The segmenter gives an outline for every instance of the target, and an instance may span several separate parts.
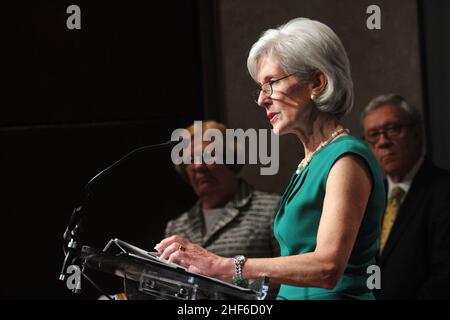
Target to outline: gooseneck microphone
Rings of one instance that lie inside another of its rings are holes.
[[[78,206],[73,210],[67,227],[63,235],[64,240],[69,242],[67,245],[67,251],[59,279],[64,281],[67,267],[71,264],[73,259],[75,258],[78,245],[77,242],[80,232],[81,227],[80,226],[83,219],[86,213],[86,207],[89,201],[92,196],[92,192],[91,188],[96,182],[109,173],[115,168],[124,162],[135,156],[136,154],[144,152],[162,149],[173,149],[171,148],[180,142],[178,141],[167,141],[167,142],[151,145],[141,147],[133,150],[98,173],[88,181],[84,188],[84,198],[82,205]]]
[[[167,142],[145,146],[135,149],[128,153],[118,160],[98,173],[88,181],[84,188],[85,196],[83,203],[86,204],[89,200],[92,194],[91,187],[96,182],[101,178],[105,176],[122,163],[128,160],[134,156],[139,153],[161,149],[170,149],[180,141],[169,141]],[[83,209],[84,205],[83,206],[79,206],[73,210],[69,223],[64,233],[63,237],[65,241],[70,241],[73,235],[72,234],[83,215],[85,210]]]

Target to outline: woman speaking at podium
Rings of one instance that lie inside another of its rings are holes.
[[[243,256],[227,258],[216,255],[178,236],[167,237],[155,246],[163,258],[182,265],[191,271],[245,285],[248,279],[267,277],[281,285],[277,299],[373,299],[373,295],[367,284],[367,268],[374,264],[379,244],[379,227],[385,204],[385,197],[382,174],[374,157],[366,144],[350,134],[339,121],[350,111],[353,104],[353,87],[347,55],[339,38],[330,28],[322,23],[304,18],[297,18],[276,29],[268,29],[252,47],[247,60],[248,72],[258,84],[255,100],[259,107],[266,113],[275,133],[281,135],[290,133],[296,135],[304,150],[305,156],[294,173],[281,201],[274,223],[274,233],[280,245],[281,257],[271,258],[247,258]]]

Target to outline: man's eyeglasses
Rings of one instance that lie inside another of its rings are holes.
[[[400,137],[402,133],[404,128],[408,127],[415,126],[415,124],[404,124],[402,125],[391,125],[384,127],[386,128],[375,130],[370,130],[366,133],[364,134],[364,138],[368,143],[373,144],[373,145],[377,143],[382,134],[388,139],[390,140],[394,140]]]
[[[273,84],[274,84],[293,75],[297,73],[298,72],[294,72],[281,78],[273,80],[269,80],[269,81],[261,85],[260,88],[255,89],[253,93],[253,98],[256,103],[258,103],[259,97],[261,93],[262,92],[265,97],[270,97],[273,93]]]

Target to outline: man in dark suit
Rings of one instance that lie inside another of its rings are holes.
[[[371,147],[386,175],[388,203],[383,219],[378,264],[381,270],[381,289],[374,292],[377,299],[450,299],[450,172],[435,167],[424,154],[424,136],[420,112],[411,107],[401,96],[390,94],[375,97],[367,106],[363,112],[361,119],[364,129],[364,137]]]

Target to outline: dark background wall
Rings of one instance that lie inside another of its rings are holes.
[[[357,135],[361,134],[358,113],[373,96],[386,92],[398,92],[424,110],[431,154],[439,164],[449,167],[448,112],[449,63],[445,59],[448,55],[449,5],[445,0],[354,1],[252,0],[174,0],[170,1],[153,1],[148,4],[104,1],[18,1],[2,5],[0,37],[5,55],[1,60],[0,131],[1,208],[2,220],[0,225],[3,279],[0,288],[0,298],[77,298],[57,280],[62,262],[62,235],[72,210],[82,200],[84,184],[96,173],[134,148],[168,140],[173,130],[185,126],[194,119],[213,118],[224,121],[231,128],[269,128],[265,115],[252,101],[249,94],[254,87],[246,69],[246,59],[250,47],[264,30],[300,16],[316,19],[329,24],[342,39],[350,58],[355,88],[355,111],[346,120],[346,125]],[[90,201],[84,242],[100,248],[112,237],[116,237],[149,249],[161,238],[167,221],[192,205],[195,199],[191,191],[177,176],[172,167],[169,152],[158,151],[139,155],[125,163],[94,186],[94,198]],[[284,188],[291,173],[301,159],[302,151],[294,137],[281,137],[280,174],[260,177],[258,166],[247,166],[242,174],[260,189],[279,192]],[[80,5],[82,12],[82,30],[71,31],[66,28],[66,7],[72,4]],[[366,9],[371,3],[381,6],[382,30],[366,29]],[[84,299],[99,295],[86,285]],[[118,285],[108,278],[101,282],[105,287]]]
[[[426,106],[428,142],[428,150],[437,165],[450,170],[450,129],[449,125],[450,121],[450,64],[449,60],[450,54],[450,1],[440,0],[420,1],[420,12],[422,19],[422,26],[421,31],[423,47],[424,87]]]
[[[199,23],[196,1],[164,1],[139,4],[129,2],[93,1],[75,1],[81,8],[81,30],[66,29],[66,9],[73,1],[19,1],[3,6],[1,20],[7,27],[2,29],[2,50],[6,51],[1,70],[2,83],[0,128],[1,140],[1,244],[3,277],[0,293],[1,298],[73,298],[62,282],[57,281],[63,260],[62,235],[72,210],[83,198],[82,188],[92,176],[134,148],[170,140],[171,131],[203,117],[203,94]],[[156,151],[140,155],[130,160],[95,185],[87,214],[85,243],[102,248],[110,238],[116,237],[149,249],[161,239],[166,222],[190,206],[195,199],[189,188],[177,176],[171,163],[169,151]],[[160,16],[168,22],[161,25]]]

